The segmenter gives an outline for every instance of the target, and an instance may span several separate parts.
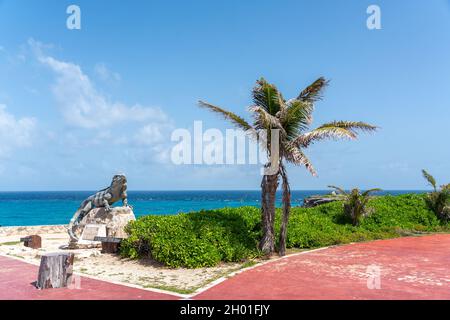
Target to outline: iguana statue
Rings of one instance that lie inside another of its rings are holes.
[[[125,175],[115,175],[110,186],[104,189],[99,191],[93,195],[84,200],[70,221],[68,228],[68,232],[72,242],[78,241],[78,238],[75,234],[75,230],[82,220],[92,209],[100,207],[104,207],[107,212],[111,210],[110,206],[121,199],[124,206],[128,207],[127,196],[127,180]]]

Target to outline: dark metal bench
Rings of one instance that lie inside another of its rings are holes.
[[[93,241],[100,241],[102,244],[102,253],[116,253],[119,251],[120,245],[123,239],[122,238],[108,237],[102,237],[96,236]]]

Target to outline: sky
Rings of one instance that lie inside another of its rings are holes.
[[[109,185],[112,175],[122,172],[128,176],[130,190],[198,190],[259,189],[261,177],[259,165],[176,165],[171,161],[172,131],[182,128],[192,130],[195,121],[203,121],[203,129],[216,128],[224,132],[233,126],[196,105],[200,99],[219,105],[250,119],[247,107],[252,103],[250,94],[256,80],[262,77],[275,84],[287,99],[294,97],[306,86],[322,75],[331,81],[323,100],[317,103],[312,128],[333,120],[362,120],[381,127],[375,134],[363,134],[358,141],[330,141],[317,143],[305,151],[318,171],[318,177],[313,177],[302,167],[288,167],[291,188],[299,190],[323,189],[332,184],[346,188],[423,189],[428,188],[419,170],[426,168],[442,184],[450,182],[449,120],[450,114],[450,0],[409,0],[387,1],[376,0],[318,1],[283,0],[211,1],[204,0],[170,1],[43,0],[39,1],[0,0],[0,191],[95,190]],[[71,30],[66,27],[67,6],[76,4],[81,10],[81,30]],[[381,30],[369,30],[366,25],[368,5],[377,4],[381,11]]]

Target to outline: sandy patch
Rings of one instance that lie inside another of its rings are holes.
[[[140,260],[123,259],[115,255],[107,254],[102,254],[100,249],[61,250],[62,246],[68,243],[69,238],[63,226],[42,226],[38,227],[16,227],[0,228],[0,255],[16,257],[39,266],[41,254],[62,251],[75,253],[74,271],[83,274],[89,275],[107,281],[128,283],[145,288],[154,288],[172,291],[180,293],[190,293],[221,277],[225,276],[249,264],[239,263],[224,263],[216,267],[193,269],[186,269],[182,268],[170,269],[150,259]],[[21,237],[32,234],[39,234],[42,238],[42,248],[37,250],[26,247],[19,241]]]
[[[43,234],[66,233],[66,225],[46,225],[42,226],[30,226],[8,227],[0,227],[0,237],[15,236],[26,236],[34,234]]]

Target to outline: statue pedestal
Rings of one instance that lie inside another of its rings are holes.
[[[131,221],[135,221],[135,216],[132,209],[129,207],[113,207],[109,213],[103,208],[96,208],[90,211],[82,220],[73,232],[80,238],[77,242],[70,242],[68,247],[71,249],[92,248],[97,248],[101,247],[101,242],[94,241],[95,237],[106,237],[127,238],[128,236],[124,230],[125,226]]]

